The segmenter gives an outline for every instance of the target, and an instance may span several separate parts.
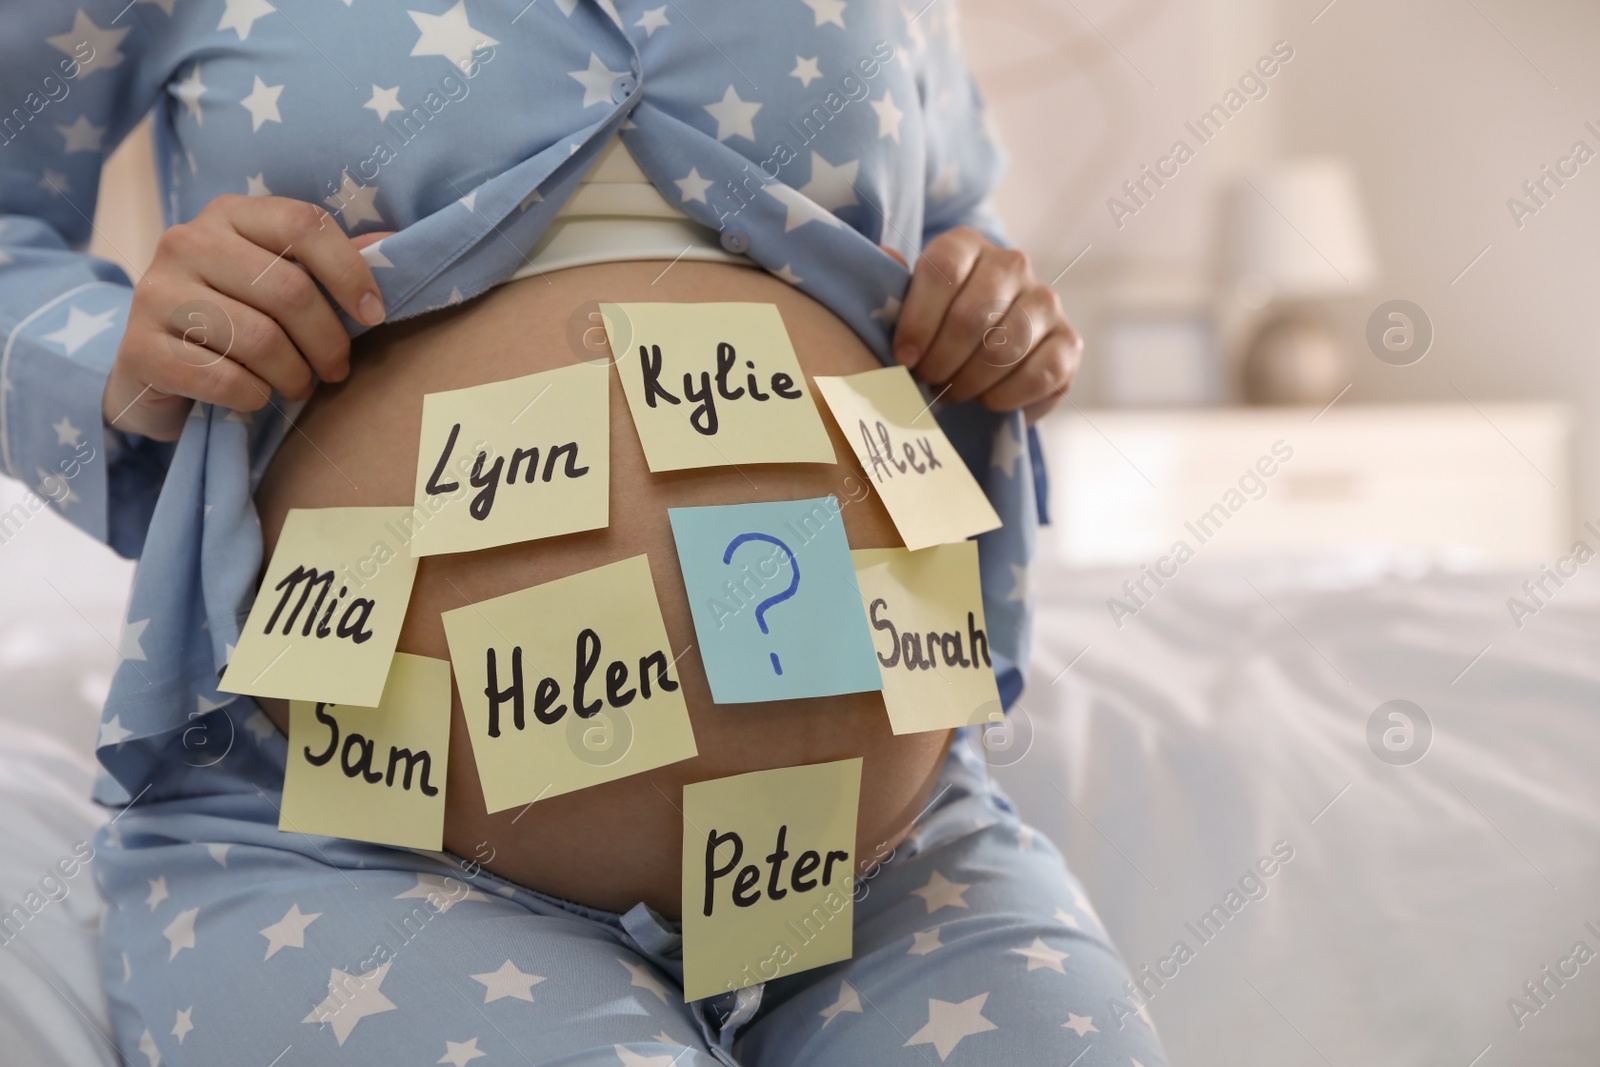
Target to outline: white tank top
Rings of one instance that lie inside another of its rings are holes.
[[[687,217],[656,189],[615,135],[570,199],[564,204],[529,254],[529,260],[510,277],[516,279],[581,265],[615,261],[684,259],[756,266],[748,257],[728,252],[720,244],[715,231]]]

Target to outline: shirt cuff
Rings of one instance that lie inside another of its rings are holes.
[[[21,321],[6,340],[0,359],[0,455],[7,473],[31,489],[25,499],[0,516],[0,539],[9,540],[36,513],[48,506],[101,542],[109,539],[109,494],[111,458],[128,447],[120,432],[103,429],[102,395],[126,322],[132,294],[128,287],[108,283],[85,285]]]

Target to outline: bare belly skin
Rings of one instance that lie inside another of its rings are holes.
[[[680,916],[682,816],[679,811],[683,784],[757,770],[857,757],[863,758],[857,842],[858,873],[900,840],[930,796],[952,734],[948,730],[893,736],[879,693],[741,705],[714,704],[697,650],[676,663],[700,754],[689,760],[490,816],[485,806],[459,698],[453,700],[444,847],[524,886],[593,907],[621,912],[642,901],[671,919]],[[568,366],[578,358],[569,319],[591,301],[750,301],[777,304],[806,376],[848,374],[881,366],[850,329],[825,307],[760,270],[709,263],[641,261],[585,266],[509,283],[466,305],[380,328],[357,341],[347,382],[322,386],[275,457],[256,493],[268,559],[289,508],[411,505],[423,396]],[[901,542],[883,506],[852,461],[848,443],[824,415],[842,464],[732,467],[650,474],[615,374],[611,375],[611,526],[605,529],[479,551],[422,558],[398,649],[448,660],[440,613],[646,552],[673,650],[679,653],[696,641],[667,515],[667,508],[834,495],[843,503],[842,519],[852,548],[899,546]],[[260,701],[280,730],[287,730],[287,704],[276,700]],[[589,358],[608,353],[600,333],[589,334]]]

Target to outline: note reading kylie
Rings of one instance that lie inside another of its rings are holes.
[[[851,957],[857,813],[862,760],[854,759],[760,771],[685,785],[683,790],[682,923],[685,1001],[697,1000]]]
[[[425,396],[414,496],[419,512],[429,516],[409,540],[413,556],[465,551],[605,527],[608,522],[609,452],[609,381],[606,367],[582,364],[479,386]]]
[[[291,701],[287,761],[279,824],[281,830],[338,837],[427,850],[441,850],[445,808],[445,788],[451,709],[450,667],[442,660],[397,652],[377,708],[355,708],[330,703]]]
[[[443,613],[442,618],[485,800],[490,813],[620,778],[696,755],[694,738],[646,556],[642,555]]]
[[[374,708],[383,694],[416,573],[417,560],[390,547],[392,523],[406,521],[410,507],[290,509],[264,577],[218,689],[226,692]]]
[[[956,541],[1002,526],[1000,519],[981,488],[935,420],[930,408],[906,368],[895,366],[843,377],[819,377],[815,381],[831,412],[878,491],[907,548],[913,550]]]
[[[852,551],[857,580],[873,633],[876,656],[883,680],[883,696],[893,732],[899,734],[995,722],[1003,715],[986,635],[976,542],[964,541],[915,551],[895,548]]]
[[[663,303],[599,304],[628,404],[650,469],[657,472],[720,465],[798,462],[835,463],[833,446],[807,385],[776,305],[754,303]]]

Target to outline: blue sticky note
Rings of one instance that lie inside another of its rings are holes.
[[[668,509],[704,665],[716,703],[741,703],[881,690],[882,682],[856,581],[838,499],[830,497],[734,505]]]

